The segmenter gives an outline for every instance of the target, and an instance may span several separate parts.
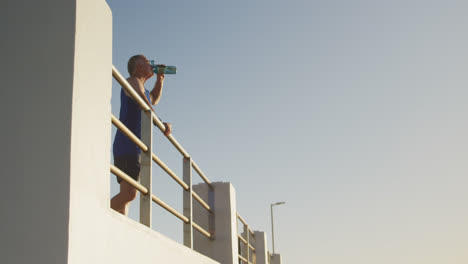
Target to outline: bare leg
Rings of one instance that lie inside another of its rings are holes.
[[[128,215],[128,209],[130,202],[134,200],[136,198],[137,194],[137,190],[132,186],[123,180],[120,184],[120,192],[111,199],[111,208],[121,213],[121,214]]]

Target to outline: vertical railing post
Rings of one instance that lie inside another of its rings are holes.
[[[189,222],[184,224],[183,231],[183,235],[184,245],[188,247],[193,249],[193,226],[192,224],[193,220],[192,185],[192,161],[190,157],[183,159],[183,180],[189,187],[189,189],[183,191],[183,212],[184,216],[188,218]]]
[[[140,183],[148,189],[148,193],[145,195],[140,193],[140,223],[141,223],[151,228],[152,204],[152,138],[153,127],[152,122],[152,111],[151,110],[147,111],[141,111],[141,140],[149,149],[145,152],[142,151],[141,156]]]
[[[244,224],[244,233],[246,237],[245,238],[247,242],[245,254],[244,258],[245,257],[247,261],[247,264],[249,264],[250,260],[249,255],[250,257],[250,250],[249,229],[247,224]]]

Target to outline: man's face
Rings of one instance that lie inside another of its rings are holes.
[[[152,77],[154,75],[153,70],[153,68],[149,61],[146,57],[142,57],[139,61],[139,67],[142,73],[148,78]]]

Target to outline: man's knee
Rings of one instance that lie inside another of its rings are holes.
[[[126,201],[133,201],[137,196],[137,190],[132,186],[126,183],[120,183],[125,185],[121,187],[121,193]]]

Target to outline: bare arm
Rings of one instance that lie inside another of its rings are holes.
[[[127,80],[135,91],[137,92],[139,96],[143,99],[153,112],[155,112],[147,98],[144,93],[145,90],[143,85],[141,84],[137,81],[131,78],[128,78]],[[163,123],[165,126],[165,130],[164,135],[167,136],[172,133],[172,127],[170,123]],[[150,93],[150,97],[153,102],[153,100],[154,96],[152,94],[155,89],[160,79],[158,75],[158,80],[156,83],[155,87]],[[162,83],[160,85],[159,97],[157,101],[159,101],[161,93],[162,87]],[[163,82],[164,78],[164,75],[162,78],[162,82]],[[158,103],[157,102],[152,104],[154,105]],[[129,96],[128,93],[127,96]]]
[[[157,74],[157,80],[153,89],[152,89],[150,93],[150,97],[152,105],[154,105],[158,104],[158,103],[161,98],[164,80],[164,74]]]

